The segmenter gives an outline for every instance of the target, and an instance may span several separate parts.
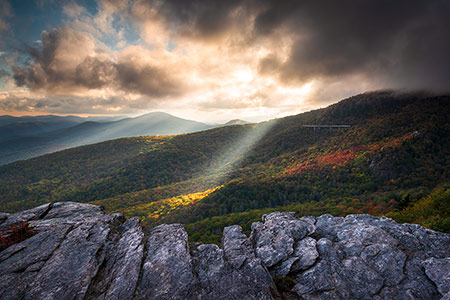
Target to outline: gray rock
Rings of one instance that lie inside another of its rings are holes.
[[[127,229],[123,234],[117,245],[114,255],[114,264],[111,264],[112,269],[108,274],[112,279],[104,299],[132,299],[134,293],[136,288],[139,276],[141,263],[143,258],[143,253],[144,245],[143,243],[144,235],[139,219],[129,219],[129,221],[123,225]]]
[[[35,231],[43,231],[51,229],[58,226],[75,225],[79,223],[96,222],[100,219],[104,222],[108,222],[111,217],[104,215],[102,208],[95,205],[72,202],[60,202],[58,203],[54,203],[46,213],[38,219],[33,219],[28,222]],[[115,219],[120,218],[121,214],[115,216]],[[123,216],[122,217],[121,223],[125,220]]]
[[[299,296],[308,299],[344,299],[348,298],[361,299],[438,299],[449,291],[445,288],[449,285],[445,275],[449,273],[447,257],[450,260],[450,247],[447,247],[450,235],[432,231],[417,225],[406,224],[402,225],[396,223],[392,220],[384,217],[378,218],[367,215],[350,215],[344,218],[336,218],[329,215],[323,215],[315,222],[316,230],[310,236],[320,239],[317,243],[317,249],[319,253],[318,263],[309,269],[296,275],[297,283],[293,289]],[[289,275],[296,274],[295,268],[291,267]],[[429,273],[424,273],[422,264]]]
[[[397,286],[386,286],[382,288],[376,299],[424,299],[422,300],[431,299],[440,299],[441,296],[432,281],[428,280],[424,272],[422,265],[422,260],[414,257],[407,260],[404,271],[405,279]]]
[[[291,268],[291,272],[296,272],[307,269],[313,265],[316,261],[319,256],[319,254],[316,248],[316,244],[317,244],[316,240],[310,237],[307,237],[302,240],[297,242],[295,247],[294,256],[299,258],[295,262]]]
[[[193,271],[192,259],[189,251],[188,242],[188,236],[182,224],[173,224],[169,225],[163,224],[152,229],[149,233],[147,244],[147,253],[143,266],[142,277],[136,299],[195,299],[195,294],[196,280]]]
[[[22,272],[34,264],[38,262],[47,260],[54,252],[70,229],[69,227],[61,227],[52,231],[42,232],[29,238],[22,242],[11,246],[0,253],[0,272],[1,274]]]
[[[287,276],[291,271],[291,269],[293,265],[299,258],[294,256],[290,256],[269,269],[271,274],[274,278]]]
[[[237,299],[245,295],[245,299],[273,299],[277,294],[275,285],[269,273],[258,258],[255,257],[250,240],[242,233],[242,229],[238,226],[231,226],[224,229],[223,240],[222,239],[223,250],[216,245],[200,245],[194,253],[196,263],[196,267],[200,288],[198,294],[198,299],[217,299],[230,300]]]
[[[140,220],[136,218],[132,218],[121,225],[116,229],[120,232],[116,234],[117,243],[110,242],[106,246],[105,260],[101,269],[94,279],[90,286],[89,295],[88,299],[124,299],[132,299],[137,286],[143,254],[144,246],[143,242],[144,238],[144,233],[140,224]]]
[[[90,283],[103,261],[103,255],[99,255],[108,235],[110,228],[104,223],[82,223],[69,233],[59,247],[48,260],[34,279],[26,293],[24,299],[84,299]]]
[[[8,229],[10,226],[15,225],[21,222],[26,222],[43,218],[48,212],[51,208],[53,204],[49,203],[48,204],[44,204],[35,208],[28,210],[15,214],[10,215],[6,215],[7,217],[0,225],[0,233]],[[3,217],[5,217],[5,214],[3,214]]]
[[[441,299],[442,300],[450,300],[450,291],[449,293],[445,294]]]
[[[7,213],[1,213],[0,211],[0,225],[11,215]]]
[[[143,254],[143,244],[144,234],[139,220],[135,218],[126,222],[122,214],[104,215],[99,206],[67,202],[56,204],[44,214],[32,214],[27,210],[26,215],[31,217],[24,218],[22,213],[17,215],[16,219],[27,219],[38,233],[34,236],[20,243],[11,246],[0,253],[1,289],[7,289],[8,293],[3,293],[0,299],[122,299],[132,299],[137,286]],[[8,287],[14,281],[13,288]]]
[[[65,236],[70,229],[69,227],[62,227],[52,231],[44,232],[38,234],[20,243],[11,246],[0,253],[0,291],[2,291],[0,299],[18,299],[22,297],[26,288],[33,280],[45,263],[57,248],[63,240]]]
[[[352,257],[344,260],[340,263],[336,269],[339,275],[341,275],[344,281],[346,282],[351,296],[356,299],[370,299],[379,292],[384,285],[384,278],[378,273],[369,267],[361,258],[356,257]]]
[[[225,257],[236,269],[240,268],[245,261],[251,259],[255,259],[255,256],[252,242],[242,231],[242,227],[235,225],[224,228],[222,240],[222,246],[225,253]]]
[[[317,218],[315,224],[316,228],[314,234],[317,238],[316,239],[322,238],[326,238],[330,240],[331,241],[336,240],[337,233],[338,233],[344,221],[344,218],[340,217],[334,217],[328,214],[326,214]]]
[[[433,257],[428,259],[424,263],[425,273],[436,285],[440,294],[443,295],[450,293],[450,257],[442,259],[437,259]]]
[[[380,244],[373,244],[366,247],[362,250],[361,256],[365,263],[374,270],[378,272],[384,279],[386,285],[391,286],[395,286],[399,284],[405,277],[403,271],[406,261],[407,256],[400,250],[387,244],[378,243]]]
[[[340,269],[338,254],[336,249],[332,242],[326,238],[322,238],[317,243],[317,249],[321,258],[315,266],[297,275],[296,280],[297,284],[292,289],[300,296],[306,299],[314,299],[315,295],[318,295],[317,299],[328,299],[342,299],[349,298],[349,292],[344,286],[344,280],[338,275],[339,267]]]
[[[103,209],[99,206],[84,203],[70,202],[60,202],[58,203],[54,203],[50,211],[45,215],[44,219],[66,218],[67,219],[81,219],[91,217],[97,217],[103,215]]]
[[[286,259],[294,253],[294,245],[296,241],[300,240],[315,230],[315,226],[308,222],[295,218],[293,213],[277,213],[268,214],[263,216],[263,222],[257,222],[252,224],[252,231],[251,238],[255,244],[255,248],[256,256],[262,260],[267,267],[271,267],[280,262]]]
[[[271,274],[275,277],[286,276],[290,273],[295,273],[308,268],[314,264],[319,255],[316,249],[316,240],[310,237],[305,238],[296,242],[294,246],[294,250],[293,254],[286,259],[271,268]]]
[[[181,224],[161,225],[150,230],[148,234],[144,233],[138,219],[134,218],[127,221],[122,214],[105,215],[100,207],[87,204],[65,202],[45,205],[16,214],[0,214],[0,227],[4,230],[20,222],[28,222],[36,234],[0,252],[0,299],[104,299],[274,299],[401,299],[450,299],[450,235],[433,231],[414,224],[399,224],[388,218],[365,215],[351,215],[344,217],[324,216],[295,218],[294,213],[275,213],[264,215],[262,222],[253,223],[250,238],[244,235],[240,226],[231,226],[224,229],[221,248],[216,245],[199,245],[190,253],[187,233]]]
[[[344,219],[353,220],[357,223],[371,225],[378,227],[394,238],[399,244],[400,249],[408,251],[447,251],[450,247],[450,235],[439,233],[416,224],[399,224],[387,217],[373,217],[369,215],[349,215]]]

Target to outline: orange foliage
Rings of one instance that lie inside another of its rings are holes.
[[[334,169],[344,166],[348,162],[367,152],[371,154],[391,147],[395,147],[401,144],[405,140],[414,137],[410,134],[394,139],[385,142],[381,145],[379,144],[361,145],[355,146],[339,151],[332,152],[324,155],[309,159],[304,160],[299,162],[292,156],[290,160],[294,165],[286,169],[285,173],[291,175],[309,169],[320,169],[324,167],[330,166]]]

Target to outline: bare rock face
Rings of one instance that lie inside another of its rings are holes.
[[[98,206],[67,202],[44,206],[28,211],[10,216],[2,225],[23,221],[28,221],[37,234],[0,252],[0,299],[129,299],[133,297],[140,270],[143,250],[142,241],[144,235],[138,219],[131,219],[127,222],[121,214],[105,215]]]
[[[160,225],[144,233],[138,218],[125,219],[121,214],[105,215],[99,206],[66,202],[45,205],[17,214],[0,214],[0,235],[18,222],[27,222],[36,234],[0,252],[0,299],[200,299],[399,299],[450,299],[450,235],[433,231],[417,225],[399,224],[388,218],[365,215],[350,215],[344,218],[329,216],[296,218],[293,213],[274,213],[263,216],[262,222],[253,223],[250,238],[244,234],[239,226],[231,226],[224,229],[221,247],[214,245],[200,245],[190,250],[187,233],[181,224]]]
[[[255,256],[251,242],[244,233],[243,235],[241,226],[236,226],[225,227],[222,242],[222,250],[216,245],[199,245],[194,253],[196,260],[196,270],[198,275],[199,287],[198,299],[216,299],[231,300],[241,298],[259,300],[267,300],[274,299],[274,296],[278,296],[275,285],[270,275],[259,259]]]
[[[164,224],[152,229],[149,233],[147,244],[147,254],[142,269],[142,279],[139,285],[139,292],[136,299],[195,299],[195,289],[196,283],[193,269],[192,258],[189,251],[188,238],[187,234],[182,225],[178,224]]]
[[[304,299],[440,299],[448,293],[450,260],[450,235],[429,230],[420,226],[408,224],[401,225],[385,217],[378,218],[367,215],[350,215],[344,218],[337,218],[327,214],[317,218],[308,218],[315,230],[308,230],[307,237],[296,238],[291,229],[305,226],[304,218],[296,219],[290,214],[276,213],[263,217],[263,223],[254,224],[256,253],[265,261],[270,261],[269,270],[275,276],[289,276],[294,278],[295,284],[291,290]],[[266,236],[259,233],[259,228],[269,232],[283,231],[283,234],[272,235],[269,243]],[[274,264],[266,257],[276,257],[283,257]],[[263,251],[257,248],[267,249],[268,244],[272,245],[271,251]],[[300,263],[302,259],[307,260],[307,264]],[[304,266],[299,269],[298,264]]]

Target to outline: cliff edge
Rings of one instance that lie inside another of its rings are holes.
[[[273,213],[263,216],[262,221],[254,223],[248,238],[239,226],[226,227],[223,232],[222,245],[199,245],[193,249],[189,247],[187,232],[181,224],[165,224],[144,232],[137,217],[126,220],[122,214],[106,215],[99,206],[69,202],[43,205],[17,214],[0,214],[0,236],[7,239],[13,229],[25,224],[31,234],[0,251],[0,299],[215,299],[450,299],[450,235],[433,231],[417,225],[399,224],[388,218],[365,215],[350,215],[346,217],[321,216],[296,218],[293,213]]]

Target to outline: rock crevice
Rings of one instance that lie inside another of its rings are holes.
[[[121,214],[106,215],[99,206],[69,202],[43,205],[17,214],[0,214],[0,235],[14,224],[26,221],[36,234],[7,248],[0,252],[0,299],[232,299],[450,299],[450,235],[433,231],[417,225],[399,224],[388,218],[365,215],[350,215],[346,217],[321,216],[296,218],[293,213],[273,213],[263,216],[262,221],[253,223],[251,233],[248,238],[237,225],[224,228],[221,246],[213,245],[199,245],[190,250],[186,231],[181,224],[160,225],[145,233],[138,218],[125,219]]]

